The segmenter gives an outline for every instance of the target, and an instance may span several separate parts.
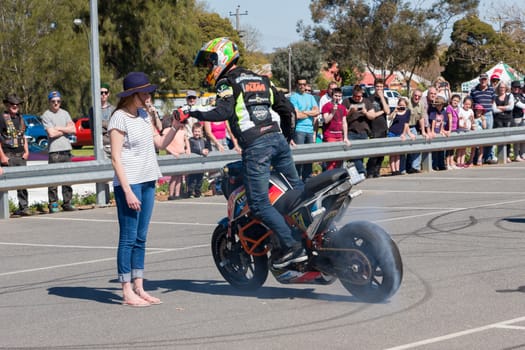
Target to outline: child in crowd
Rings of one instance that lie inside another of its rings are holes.
[[[467,132],[471,130],[472,124],[474,117],[474,113],[472,109],[472,99],[468,96],[463,99],[462,107],[459,110],[458,119],[457,132],[462,133]],[[461,148],[456,150],[456,166],[460,168],[465,168],[470,166],[465,162],[466,153],[466,148]],[[471,153],[471,157],[475,156]]]
[[[434,109],[429,115],[429,125],[430,123],[429,133],[433,139],[437,135],[447,136],[445,131],[446,129],[445,125],[446,121],[445,100],[442,96],[437,96],[433,103]],[[445,155],[444,151],[433,151],[432,154],[432,164],[433,170],[447,170],[445,163]]]
[[[474,108],[474,119],[471,128],[472,131],[477,131],[481,130],[486,129],[487,126],[485,118],[485,111],[483,106],[477,103]],[[471,163],[476,166],[477,165],[481,166],[483,158],[483,146],[473,146],[471,150]],[[477,158],[475,157],[477,153]]]
[[[407,135],[413,140],[417,137],[411,132],[409,127],[410,115],[410,111],[407,107],[408,103],[406,99],[403,97],[398,100],[398,104],[394,111],[388,116],[388,120],[390,125],[389,127],[387,137],[400,137],[404,141]],[[401,175],[400,168],[400,161],[401,157],[399,154],[389,155],[389,160],[391,172],[391,176]]]
[[[459,106],[461,98],[459,95],[455,94],[451,96],[450,103],[446,108],[446,112],[447,116],[445,126],[445,136],[449,136],[457,131],[459,116],[460,107]],[[454,162],[454,150],[446,150],[446,157],[445,162],[448,170],[454,169],[458,169]]]
[[[185,125],[181,123],[178,128],[174,137],[171,143],[166,147],[166,151],[170,154],[177,158],[183,154],[190,155],[190,150],[189,139],[186,130]],[[181,199],[181,192],[184,176],[185,175],[174,175],[170,177],[169,186],[169,191],[168,200],[174,200]],[[179,111],[175,110],[172,116],[165,117],[163,120],[164,134],[166,131],[167,125],[171,124],[173,119]]]
[[[192,132],[193,136],[189,139],[189,143],[190,147],[192,153],[204,156],[207,156],[211,147],[209,141],[204,137],[203,126],[200,122],[195,122],[192,127]],[[188,177],[188,194],[190,198],[199,198],[201,195],[201,189],[203,182],[203,173],[199,173],[195,174],[190,174]]]
[[[487,128],[487,122],[485,119],[485,108],[479,104],[474,105],[474,119],[472,123],[471,131],[477,131],[482,130]],[[481,166],[483,163],[483,146],[473,146],[470,152],[471,160],[472,164]]]

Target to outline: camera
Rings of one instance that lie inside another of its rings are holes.
[[[446,82],[442,82],[438,85],[441,87],[447,87],[448,85],[448,83]]]

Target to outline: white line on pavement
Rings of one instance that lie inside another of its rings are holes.
[[[452,333],[442,336],[427,339],[412,343],[402,345],[386,349],[384,350],[402,350],[416,348],[416,347],[431,344],[440,342],[467,335],[480,332],[491,329],[496,328],[502,328],[510,324],[525,321],[525,317],[521,317],[509,320],[495,323],[480,327],[469,329],[463,331]]]
[[[40,271],[44,270],[48,270],[67,267],[90,264],[109,261],[116,260],[116,257],[109,258],[99,259],[78,262],[67,264],[56,265],[38,268],[22,270],[0,273],[0,277],[11,275]],[[204,245],[197,245],[179,248],[168,249],[152,251],[145,254],[150,255],[171,252],[188,250],[198,248],[210,247],[207,243]]]
[[[30,216],[23,219],[34,220],[57,220],[68,221],[91,222],[101,222],[116,223],[119,221],[116,219],[99,219],[77,218],[64,217],[38,216]],[[179,225],[210,226],[216,226],[217,223],[208,224],[204,223],[188,222],[182,222],[160,221],[150,221],[150,224],[169,225]]]

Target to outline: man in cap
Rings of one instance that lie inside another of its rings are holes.
[[[479,75],[479,84],[472,89],[470,93],[474,105],[478,104],[482,105],[485,111],[486,129],[492,129],[494,122],[492,108],[492,104],[494,100],[494,91],[493,87],[488,85],[488,75],[485,73]],[[485,146],[483,152],[483,159],[484,163],[492,164],[496,164],[497,160],[494,154],[494,146]]]
[[[512,111],[513,121],[513,126],[524,126],[525,122],[523,116],[524,116],[525,102],[525,97],[521,91],[521,85],[520,81],[512,81],[511,86],[511,92],[514,97],[515,102],[514,107]],[[513,146],[514,160],[520,162],[525,161],[525,143],[515,143]]]
[[[107,129],[109,120],[115,108],[109,101],[110,93],[110,86],[106,83],[102,83],[100,88],[101,108],[101,113],[100,117],[102,130],[102,138],[104,150],[108,156],[111,152],[109,134],[108,136]],[[89,110],[89,118],[90,128],[92,131],[92,140],[94,145],[94,117],[93,106]]]
[[[186,100],[185,107],[194,108],[197,106],[197,102],[198,98],[196,91],[192,90],[188,90],[186,93]],[[188,137],[192,137],[193,136],[192,129],[194,123],[198,122],[198,119],[195,118],[190,116],[187,120],[185,124],[185,126]]]
[[[26,128],[24,121],[20,113],[20,104],[24,102],[15,94],[7,94],[3,101],[5,107],[2,118],[0,118],[0,160],[1,166],[25,166],[29,155],[28,145],[24,135]],[[28,205],[28,193],[27,189],[17,189],[18,209],[15,213],[16,215],[27,216],[32,215]]]
[[[49,141],[48,148],[49,164],[67,162],[71,162],[71,151],[72,147],[68,135],[76,135],[76,129],[69,113],[65,110],[61,108],[61,94],[57,91],[51,91],[48,95],[49,109],[44,112],[41,118],[45,129],[48,135]],[[73,191],[71,186],[67,185],[62,185],[63,204],[61,208],[65,211],[74,211],[76,209],[72,203]],[[58,204],[58,191],[56,186],[48,188],[49,213],[55,213],[59,211]]]

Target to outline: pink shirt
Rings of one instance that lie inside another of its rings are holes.
[[[450,125],[448,130],[450,131],[454,131],[457,130],[458,126],[459,112],[459,108],[454,109],[451,105],[448,105],[446,109],[447,117],[449,113],[450,114],[452,115],[451,125]]]
[[[227,130],[226,127],[226,123],[225,121],[221,121],[219,122],[211,122],[211,131],[215,138],[219,140],[221,139],[225,139]]]

